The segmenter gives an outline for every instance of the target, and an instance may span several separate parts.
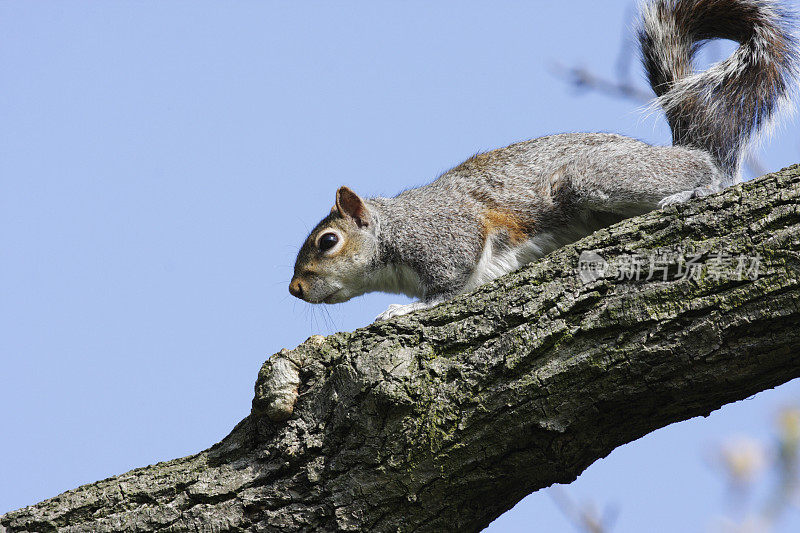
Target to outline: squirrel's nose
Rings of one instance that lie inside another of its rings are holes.
[[[294,278],[290,283],[289,288],[289,292],[294,296],[302,299],[303,295],[303,288],[301,282],[299,278]]]

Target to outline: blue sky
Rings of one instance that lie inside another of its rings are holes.
[[[296,252],[308,230],[329,211],[336,188],[344,183],[364,195],[387,195],[425,182],[474,153],[524,139],[565,131],[613,131],[663,145],[670,139],[661,117],[645,117],[634,103],[570,89],[547,68],[554,63],[584,66],[612,78],[633,4],[627,1],[375,2],[4,2],[0,3],[0,301],[2,371],[0,375],[0,513],[28,505],[71,488],[141,466],[197,452],[222,439],[249,411],[257,370],[270,353],[299,344],[310,335],[359,328],[399,297],[376,294],[336,306],[314,307],[290,297],[287,288]],[[800,404],[800,384],[794,382],[700,419],[672,426],[612,452],[565,489],[576,499],[617,508],[616,531],[706,531],[726,509],[724,484],[706,460],[710,450],[734,433],[767,437],[776,411],[786,403]],[[496,521],[491,531],[573,531],[572,526],[542,490]],[[800,161],[798,123],[789,121],[760,151],[765,167],[775,169]],[[800,524],[796,511],[782,526],[788,532]],[[636,63],[631,78],[643,83]]]

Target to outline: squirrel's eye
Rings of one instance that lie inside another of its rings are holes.
[[[337,244],[338,240],[338,236],[334,233],[329,232],[324,234],[320,237],[318,242],[318,246],[321,251],[326,251],[330,249]]]

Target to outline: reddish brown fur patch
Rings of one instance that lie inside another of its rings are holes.
[[[492,151],[474,154],[468,161],[471,161],[478,165],[484,165],[492,161],[495,157],[495,152],[498,150],[492,150]]]
[[[498,158],[498,153],[501,150],[493,150],[481,153],[476,153],[465,161],[455,167],[453,170],[458,171],[474,172],[483,170],[495,163]]]
[[[488,208],[485,212],[482,221],[483,230],[485,238],[494,233],[500,231],[505,231],[509,237],[512,244],[518,244],[528,239],[532,231],[532,222],[524,220],[516,214],[506,211]]]

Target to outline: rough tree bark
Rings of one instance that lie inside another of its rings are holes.
[[[294,350],[278,353],[265,363],[257,380],[252,412],[221,443],[196,455],[143,468],[79,488],[0,518],[7,531],[318,531],[477,531],[529,493],[555,483],[567,483],[614,448],[671,423],[710,412],[726,404],[800,376],[800,165],[714,195],[617,224],[467,295],[430,310],[371,325],[354,332],[311,338]],[[612,268],[585,284],[576,273],[580,250],[593,250],[608,261],[667,251],[698,255],[690,266],[694,275],[681,278],[673,262],[665,282],[659,269],[652,280],[618,279]],[[743,255],[756,258],[759,276],[720,274],[721,261]],[[292,379],[300,368],[300,391],[296,407]]]

